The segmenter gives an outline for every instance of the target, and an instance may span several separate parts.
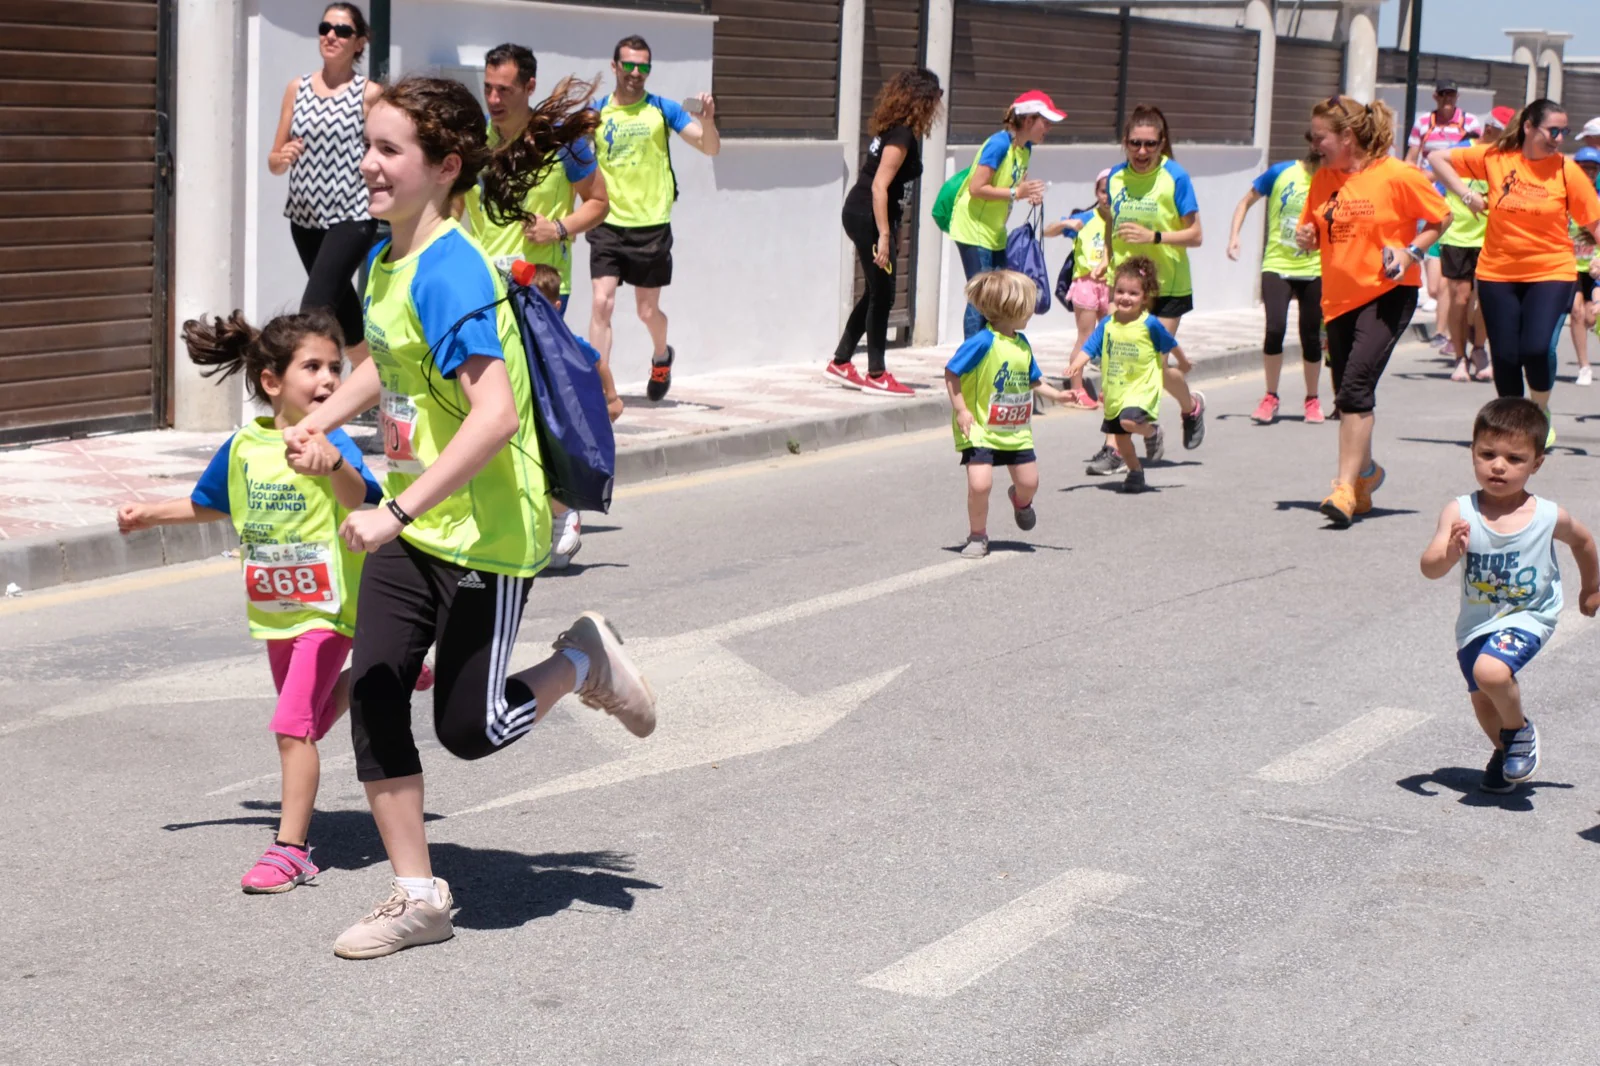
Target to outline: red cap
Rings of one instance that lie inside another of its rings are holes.
[[[518,258],[512,265],[510,269],[510,275],[516,284],[526,287],[532,287],[536,266]]]
[[[1011,106],[1012,111],[1020,115],[1039,115],[1054,123],[1060,122],[1067,116],[1067,112],[1057,109],[1050,97],[1041,90],[1029,90],[1016,98]]]
[[[1502,129],[1508,129],[1516,114],[1512,108],[1504,106],[1492,108],[1490,115],[1491,122]]]

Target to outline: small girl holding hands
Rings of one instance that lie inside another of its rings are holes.
[[[1157,419],[1163,388],[1164,356],[1170,351],[1180,372],[1187,374],[1192,365],[1170,332],[1149,311],[1159,294],[1155,264],[1148,257],[1136,256],[1122,262],[1115,271],[1111,296],[1112,314],[1100,321],[1070,368],[1081,373],[1084,364],[1092,360],[1100,366],[1104,409],[1102,432],[1114,438],[1116,449],[1128,469],[1122,492],[1133,493],[1148,491],[1145,474],[1134,446],[1134,435],[1145,440],[1145,461],[1155,462],[1164,455],[1164,438]]]
[[[1077,357],[1100,319],[1110,310],[1110,299],[1107,281],[1107,225],[1110,219],[1108,188],[1110,169],[1105,169],[1097,176],[1095,186],[1096,206],[1045,226],[1044,235],[1048,237],[1069,233],[1075,242],[1072,279],[1067,298],[1074,312],[1077,328],[1077,336],[1068,366],[1076,363]],[[1073,403],[1090,410],[1099,406],[1084,387],[1082,365],[1075,373],[1068,371]]]
[[[256,418],[233,435],[214,456],[188,499],[123,505],[116,516],[122,534],[162,525],[205,522],[231,517],[240,538],[249,626],[253,638],[266,641],[270,666],[279,697],[270,727],[276,735],[282,769],[282,804],[277,838],[241,880],[245,893],[282,893],[312,879],[319,871],[309,858],[308,831],[321,773],[316,744],[348,707],[348,685],[342,671],[351,646],[362,556],[348,550],[336,532],[347,513],[381,499],[381,490],[354,443],[339,429],[320,435],[292,463],[286,459],[283,432],[321,405],[341,382],[343,332],[331,314],[320,310],[276,317],[258,332],[236,311],[228,320],[186,321],[183,336],[191,360],[224,379],[242,371],[251,397],[272,407],[273,416]]]
[[[987,517],[994,466],[1009,466],[1012,485],[1008,490],[1018,528],[1027,532],[1037,524],[1032,502],[1039,484],[1031,427],[1034,393],[1068,403],[1070,394],[1045,384],[1026,337],[1019,331],[1031,319],[1038,293],[1034,282],[1018,272],[1001,270],[976,275],[966,286],[966,299],[985,318],[986,326],[964,342],[946,365],[944,376],[952,409],[952,430],[967,474],[969,535],[961,556],[980,559],[988,554]]]

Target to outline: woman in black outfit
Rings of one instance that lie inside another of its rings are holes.
[[[855,184],[845,198],[842,217],[845,232],[856,247],[865,277],[865,291],[850,314],[832,362],[825,368],[825,376],[845,387],[901,396],[912,396],[913,390],[897,382],[885,369],[887,326],[894,299],[893,266],[902,214],[923,171],[920,143],[939,116],[943,94],[937,74],[925,68],[914,68],[898,72],[880,91],[868,128],[872,137]],[[863,335],[867,337],[868,375],[863,378],[853,365],[854,352]]]

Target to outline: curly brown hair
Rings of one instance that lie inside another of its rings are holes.
[[[1149,257],[1138,255],[1125,260],[1117,266],[1113,275],[1112,288],[1117,281],[1125,277],[1136,279],[1144,295],[1144,307],[1147,311],[1159,299],[1160,291],[1156,265]]]
[[[927,68],[915,67],[898,72],[884,84],[877,96],[868,129],[869,135],[875,136],[890,128],[901,125],[909,127],[919,139],[925,137],[938,118],[941,110],[943,94],[938,75]]]
[[[378,100],[405,113],[415,125],[417,140],[430,163],[437,164],[453,153],[461,159],[461,172],[448,193],[452,197],[464,193],[482,178],[483,199],[490,219],[497,225],[532,220],[523,203],[528,192],[558,163],[560,152],[589,136],[598,125],[598,114],[587,106],[597,83],[568,77],[558,84],[551,96],[532,109],[523,134],[491,150],[482,111],[470,89],[455,80],[412,75],[388,87]]]

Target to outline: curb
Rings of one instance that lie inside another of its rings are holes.
[[[706,433],[617,453],[616,481],[621,486],[786,456],[793,441],[801,453],[946,426],[950,418],[946,398],[942,394],[908,401],[884,401],[883,408]],[[0,589],[13,582],[26,593],[64,584],[92,580],[147,569],[214,558],[238,546],[236,534],[228,521],[163,527],[124,536],[108,528],[85,528],[0,543]],[[1192,380],[1201,381],[1224,377],[1259,366],[1260,350],[1255,346],[1196,360]],[[1297,343],[1285,344],[1285,359],[1300,354]]]

